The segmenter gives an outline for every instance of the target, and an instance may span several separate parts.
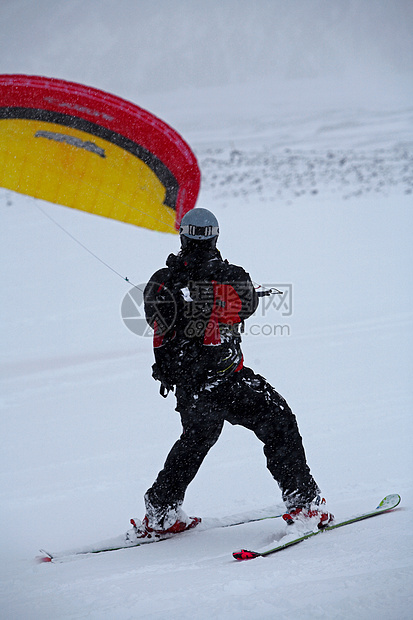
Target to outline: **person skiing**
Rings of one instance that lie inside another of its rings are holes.
[[[241,333],[244,321],[255,312],[260,300],[248,274],[243,268],[223,260],[216,246],[219,232],[218,221],[211,212],[203,208],[194,208],[183,216],[180,227],[181,248],[178,254],[169,254],[165,266],[152,276],[144,291],[145,318],[153,330],[154,357],[153,378],[161,382],[160,392],[164,396],[175,389],[176,409],[180,414],[183,432],[169,453],[162,469],[144,497],[146,513],[138,527],[132,519],[137,537],[177,533],[196,526],[202,519],[187,516],[182,508],[186,489],[195,476],[208,452],[218,439],[225,421],[251,429],[263,443],[268,468],[280,488],[287,511],[283,518],[289,523],[311,519],[319,528],[327,525],[334,518],[323,505],[318,486],[310,473],[295,416],[282,396],[262,377],[244,365],[241,347]]]

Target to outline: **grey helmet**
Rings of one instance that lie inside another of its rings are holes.
[[[194,208],[187,212],[184,216],[181,221],[179,233],[183,247],[186,245],[188,240],[192,240],[194,242],[209,242],[210,247],[215,247],[219,232],[219,225],[217,220],[213,213],[206,209],[202,208]]]

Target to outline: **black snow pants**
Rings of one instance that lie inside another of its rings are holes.
[[[241,425],[254,432],[263,443],[268,468],[281,490],[283,499],[288,510],[308,504],[319,492],[318,486],[310,473],[295,416],[282,396],[261,376],[254,373],[251,369],[245,367],[224,382],[210,389],[203,389],[195,393],[184,388],[177,388],[177,410],[180,414],[183,428],[182,435],[173,446],[154,484],[147,492],[147,496],[152,506],[161,512],[167,508],[181,505],[188,486],[195,476],[209,450],[219,438],[225,419],[232,424]]]

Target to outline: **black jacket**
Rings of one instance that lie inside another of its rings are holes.
[[[207,251],[187,253],[183,250],[177,255],[171,254],[166,261],[167,267],[159,270],[152,276],[144,291],[145,313],[147,322],[154,330],[154,352],[155,356],[154,377],[170,390],[174,385],[194,388],[218,383],[242,367],[243,359],[241,348],[240,327],[245,319],[254,313],[258,304],[258,298],[248,274],[241,268],[223,260],[217,249]]]

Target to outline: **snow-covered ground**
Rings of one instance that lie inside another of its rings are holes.
[[[121,319],[120,306],[129,286],[46,218],[40,207],[108,264],[137,284],[144,282],[178,246],[178,238],[122,224],[0,190],[1,226],[1,406],[1,617],[16,620],[48,618],[139,619],[273,618],[408,619],[412,612],[412,342],[413,73],[412,4],[407,1],[364,0],[214,1],[199,3],[180,0],[165,2],[82,0],[2,0],[1,9],[0,73],[29,73],[72,80],[114,92],[155,113],[181,133],[198,155],[203,181],[199,203],[215,212],[221,224],[220,249],[225,257],[245,267],[256,282],[292,287],[284,305],[261,308],[248,324],[244,344],[245,362],[271,381],[295,409],[312,471],[337,518],[373,507],[386,493],[400,492],[403,504],[396,512],[316,538],[273,556],[239,564],[232,560],[231,552],[241,547],[259,548],[280,537],[284,527],[278,520],[188,534],[162,544],[83,558],[61,564],[35,564],[39,547],[55,550],[81,546],[119,534],[129,528],[129,517],[143,517],[143,493],[153,481],[181,427],[172,396],[162,400],[150,375],[152,360],[151,340],[128,332]],[[260,443],[245,429],[227,425],[186,494],[187,513],[215,518],[271,506],[282,510],[280,492],[267,471]]]

